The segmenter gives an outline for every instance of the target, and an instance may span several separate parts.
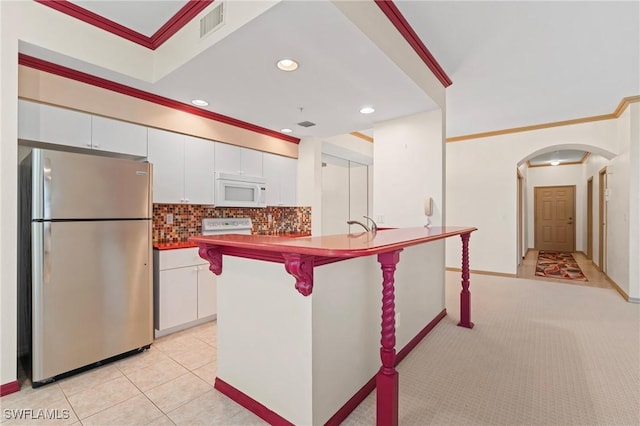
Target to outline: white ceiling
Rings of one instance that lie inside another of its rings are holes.
[[[640,3],[636,1],[622,2],[553,2],[411,1],[395,0],[396,5],[454,82],[447,90],[447,136],[456,136],[611,113],[623,97],[640,94]],[[286,1],[278,4],[156,83],[144,82],[25,43],[19,48],[22,52],[184,102],[196,97],[209,99],[209,110],[275,130],[290,126],[295,130],[294,136],[328,136],[371,128],[374,122],[434,109],[435,104],[328,1]],[[121,1],[75,1],[79,5],[149,36],[184,5],[185,1]],[[294,57],[302,64],[297,72],[287,74],[275,70],[275,61],[284,56]],[[374,104],[377,112],[367,117],[356,112],[364,104]],[[301,120],[312,120],[317,126],[306,129],[294,125]]]
[[[529,160],[528,163],[532,166],[538,166],[549,165],[553,161],[559,161],[560,165],[568,163],[579,163],[585,159],[586,152],[581,150],[559,150],[550,152],[539,155]]]

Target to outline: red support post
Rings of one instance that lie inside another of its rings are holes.
[[[474,325],[471,321],[471,302],[469,288],[470,281],[469,280],[470,275],[469,266],[469,245],[470,233],[465,233],[460,235],[462,240],[462,282],[461,280],[462,289],[460,296],[460,322],[456,325],[470,329],[474,327]]]
[[[378,254],[378,261],[381,265],[383,281],[381,347],[380,352],[382,365],[376,377],[377,399],[377,416],[376,425],[381,426],[398,426],[399,374],[395,369],[395,345],[396,341],[395,334],[395,300],[394,275],[399,258],[400,250]]]

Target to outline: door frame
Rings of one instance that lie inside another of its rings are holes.
[[[607,214],[606,201],[605,199],[607,183],[606,178],[606,167],[605,167],[599,171],[599,198],[598,203],[599,213],[598,217],[599,229],[599,249],[598,268],[601,272],[606,273],[606,262],[607,258],[606,254],[607,232]]]
[[[586,255],[588,259],[593,260],[593,177],[590,177],[587,181],[587,216],[586,220],[587,224],[587,232],[586,236],[587,240],[587,251]]]
[[[540,245],[538,239],[538,224],[537,205],[538,203],[536,194],[539,189],[546,188],[544,189],[553,188],[565,188],[569,187],[573,188],[573,209],[572,214],[573,222],[572,220],[573,235],[572,248],[571,252],[575,252],[576,246],[576,194],[577,190],[576,185],[549,185],[547,186],[539,186],[533,187],[534,193],[533,197],[534,201],[534,208],[533,212],[534,218],[534,241],[535,249],[539,250]]]
[[[523,226],[524,222],[523,215],[523,190],[524,178],[522,174],[518,168],[517,170],[517,195],[518,205],[517,207],[518,223],[517,242],[518,246],[517,253],[518,261],[518,265],[520,265],[525,256],[523,244]]]

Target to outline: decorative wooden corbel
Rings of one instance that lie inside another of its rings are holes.
[[[296,281],[295,287],[303,296],[307,296],[312,293],[313,285],[313,277],[314,257],[312,256],[302,255],[294,253],[282,253],[285,260],[285,268],[286,272],[295,277]]]
[[[216,275],[220,275],[222,272],[222,250],[220,246],[211,246],[203,244],[199,244],[199,248],[198,252],[199,256],[210,263],[209,270]]]

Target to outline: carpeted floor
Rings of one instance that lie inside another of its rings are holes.
[[[577,286],[560,286],[552,282],[471,274],[472,316],[475,326],[471,331],[457,326],[460,273],[447,272],[447,315],[399,366],[400,381],[399,422],[402,426],[457,425],[640,425],[640,305],[626,302],[612,289]],[[375,425],[375,391],[345,420],[344,425]]]
[[[582,281],[588,281],[578,264],[571,253],[566,253],[543,251],[539,251],[538,256],[535,274],[537,276]]]

